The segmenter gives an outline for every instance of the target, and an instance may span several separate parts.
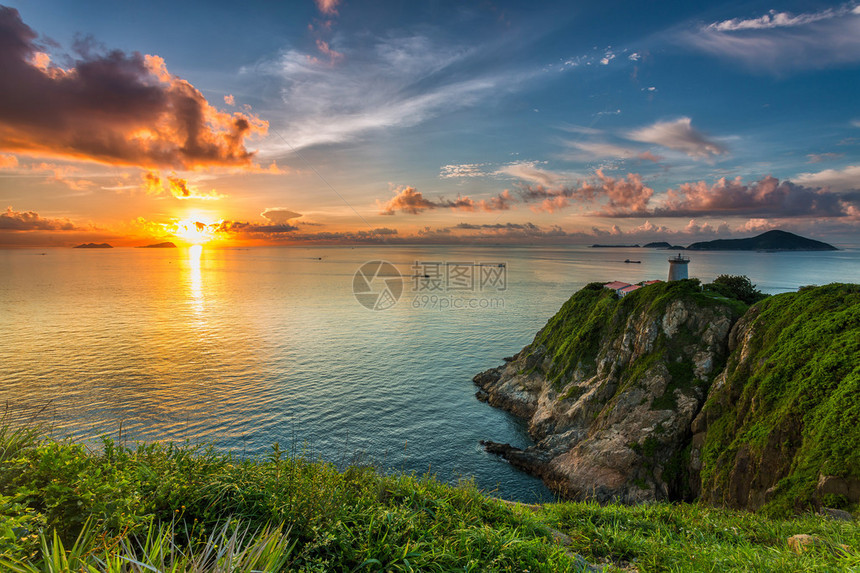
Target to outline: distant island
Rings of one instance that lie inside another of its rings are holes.
[[[663,249],[676,251],[683,250],[712,251],[766,251],[770,252],[791,251],[833,251],[839,249],[827,243],[806,238],[789,232],[778,230],[772,230],[751,238],[737,239],[723,239],[693,243],[686,247],[671,244],[664,241],[649,242],[641,248]],[[640,248],[639,244],[594,244],[590,248]]]
[[[98,244],[94,243],[83,243],[72,248],[85,249],[101,249],[114,248],[110,244],[106,243],[102,243]]]
[[[792,233],[779,230],[772,230],[751,238],[739,239],[725,239],[694,243],[686,248],[688,250],[711,251],[717,250],[746,251],[833,251],[838,249],[830,244],[802,237]]]
[[[163,243],[152,244],[143,246],[139,246],[135,248],[151,248],[155,249],[162,248],[177,248],[175,244],[171,242],[161,242]]]

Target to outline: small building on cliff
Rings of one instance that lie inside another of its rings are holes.
[[[603,285],[604,287],[614,291],[618,294],[621,295],[620,291],[623,289],[631,286],[630,283],[623,282],[619,281],[612,281],[614,282],[607,283]]]

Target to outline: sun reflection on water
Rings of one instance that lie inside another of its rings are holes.
[[[188,278],[189,300],[192,308],[198,319],[202,319],[205,310],[201,264],[201,258],[203,249],[201,245],[193,245],[188,248]]]

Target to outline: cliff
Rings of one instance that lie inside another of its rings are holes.
[[[486,443],[487,450],[499,453],[515,465],[543,478],[552,489],[568,498],[632,503],[656,500],[689,498],[684,450],[690,439],[690,425],[704,402],[712,380],[721,370],[728,355],[728,333],[746,306],[714,293],[703,292],[696,279],[650,285],[621,298],[598,283],[589,285],[572,296],[528,346],[502,366],[475,376],[480,398],[528,420],[529,432],[537,444],[522,451],[503,444]]]
[[[806,507],[854,508],[860,498],[860,360],[860,285],[828,285],[770,297],[750,308],[710,284],[703,289],[695,279],[650,285],[619,299],[614,292],[593,283],[573,295],[528,346],[502,366],[475,376],[479,398],[524,418],[536,444],[524,450],[485,441],[486,450],[505,456],[512,464],[543,478],[549,487],[566,498],[632,503],[700,498],[713,504],[752,509],[765,507],[781,514]]]
[[[693,423],[692,482],[704,501],[737,508],[766,509],[781,513],[799,510],[811,506],[850,507],[860,501],[860,321],[860,285],[834,284],[773,296],[755,305],[732,329],[729,340],[731,355],[723,372],[717,377],[704,407]]]

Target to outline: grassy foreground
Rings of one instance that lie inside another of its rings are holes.
[[[485,496],[470,482],[451,487],[431,477],[382,476],[371,468],[351,467],[339,472],[334,466],[295,455],[287,456],[276,445],[266,460],[245,460],[198,447],[155,444],[121,447],[107,438],[98,452],[72,441],[47,438],[37,430],[0,427],[0,571],[581,571],[589,562],[609,571],[860,571],[860,526],[811,516],[782,520],[691,505],[601,506],[585,503],[563,503],[540,506],[511,505]],[[789,549],[787,538],[798,533],[816,536],[815,546],[798,554]]]

